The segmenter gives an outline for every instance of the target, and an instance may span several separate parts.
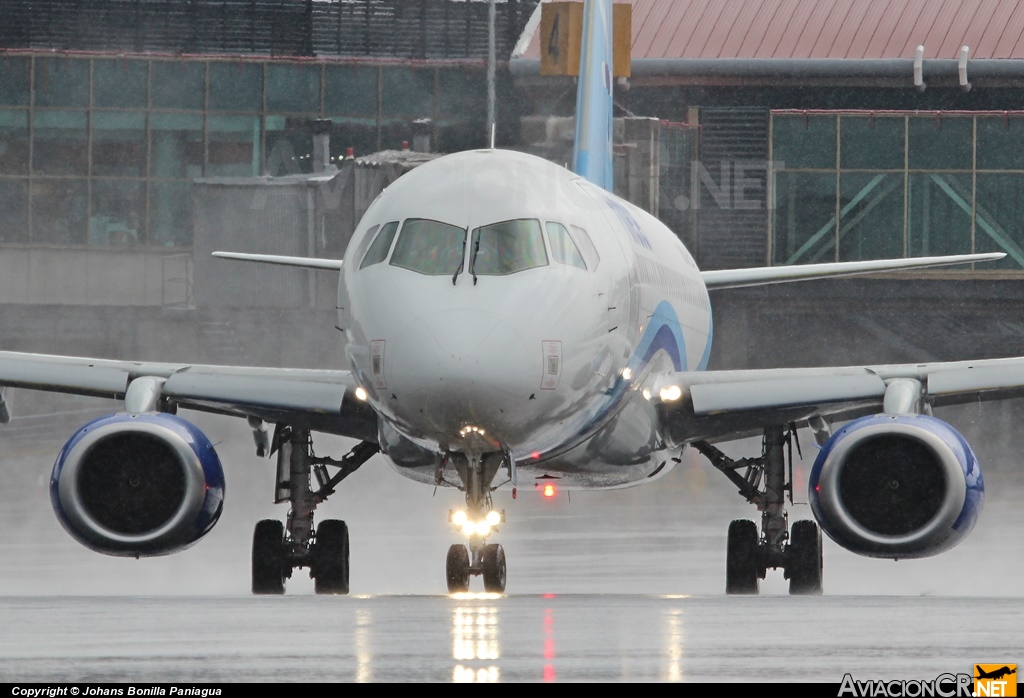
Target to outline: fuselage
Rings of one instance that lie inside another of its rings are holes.
[[[642,385],[650,370],[703,370],[710,350],[711,319],[707,293],[693,259],[676,236],[652,216],[562,168],[537,157],[509,151],[483,150],[444,156],[407,173],[384,191],[363,216],[347,250],[339,288],[339,321],[346,334],[349,366],[381,419],[381,447],[402,473],[423,481],[444,455],[501,452],[512,455],[521,471],[562,477],[579,486],[623,486],[665,467],[654,455],[663,448],[655,417]]]

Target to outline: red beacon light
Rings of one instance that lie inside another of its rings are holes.
[[[556,488],[553,484],[547,483],[542,488],[542,496],[545,498],[552,498],[557,494]]]

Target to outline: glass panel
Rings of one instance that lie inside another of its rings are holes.
[[[193,178],[202,176],[203,168],[203,117],[198,115],[152,113],[151,118],[151,149],[152,157],[151,176],[167,178]]]
[[[521,219],[493,224],[475,229],[473,233],[470,272],[476,275],[504,275],[546,265],[547,258],[539,221],[531,219]]]
[[[1006,252],[1007,257],[997,262],[979,265],[977,269],[1024,269],[1024,174],[978,174],[976,178],[976,198],[975,247],[977,252]]]
[[[0,67],[0,105],[13,106],[28,106],[30,97],[29,80],[29,59],[5,56]]]
[[[151,244],[166,246],[188,246],[192,244],[192,230],[193,232],[191,182],[153,182],[151,186],[151,231],[150,240]]]
[[[970,174],[934,173],[911,173],[908,182],[908,256],[922,256],[967,253],[971,251],[971,218],[972,184]]]
[[[341,116],[329,116],[333,123],[331,131],[330,147],[332,160],[337,163],[345,158],[348,148],[352,148],[355,158],[377,150],[377,127],[376,120]]]
[[[385,116],[424,117],[434,117],[433,96],[434,70],[430,69],[415,69],[395,67],[381,69],[381,113]]]
[[[146,163],[147,157],[145,123],[145,114],[141,112],[93,112],[92,175],[107,176],[144,176],[147,170]]]
[[[836,165],[836,117],[829,115],[774,115],[773,120],[773,143],[772,156],[777,169],[834,169]]]
[[[0,173],[7,174],[27,174],[29,157],[28,114],[27,110],[0,110]]]
[[[972,169],[973,132],[973,121],[971,117],[936,116],[922,116],[908,118],[908,135],[909,141],[908,156],[910,169]]]
[[[784,171],[775,173],[775,208],[773,214],[773,232],[772,263],[778,265],[834,261],[835,253],[836,218],[836,179],[833,173],[805,173]]]
[[[1004,118],[999,116],[977,116],[977,141],[976,148],[977,166],[978,170],[993,169],[1024,169],[1024,117],[1017,115]]]
[[[596,249],[588,233],[583,229],[576,226],[571,226],[573,236],[580,248],[588,266],[592,270],[596,270],[600,262],[600,258]]]
[[[24,181],[0,179],[0,243],[18,243],[27,242],[29,237],[28,222],[29,203],[28,198],[28,184]]]
[[[383,228],[380,233],[374,240],[361,263],[360,269],[382,262],[386,259],[391,248],[398,226],[398,222],[388,222]]]
[[[287,112],[320,113],[320,65],[297,63],[295,64],[267,64],[267,112]]]
[[[151,66],[152,76],[152,90],[151,101],[152,107],[185,110],[202,110],[204,105],[205,87],[205,63],[192,61],[153,61]]]
[[[311,173],[313,169],[312,156],[313,146],[312,121],[307,119],[275,116],[268,116],[266,122],[266,145],[267,151],[266,172],[273,176],[280,176],[303,173]]]
[[[89,59],[52,58],[35,58],[35,106],[58,107],[74,106],[87,107],[89,102]]]
[[[851,261],[871,259],[898,258],[904,256],[903,224],[904,206],[904,176],[902,172],[874,173],[851,173],[843,172],[840,177],[841,202],[839,236],[839,261]]]
[[[209,138],[209,156],[207,176],[259,176],[260,116],[210,116],[208,120]]]
[[[259,63],[238,62],[211,62],[209,66],[209,108],[214,111],[262,112],[263,108],[263,66]]]
[[[842,116],[841,121],[840,144],[840,166],[845,169],[904,169],[904,141],[905,119],[900,117]]]
[[[547,222],[546,226],[553,260],[559,263],[574,266],[586,270],[586,265],[576,245],[570,236],[567,229],[562,224],[555,222]]]
[[[76,175],[85,175],[87,170],[87,116],[85,112],[58,111],[35,111],[33,117],[34,134],[33,165],[35,174]]]
[[[92,181],[92,205],[89,223],[89,245],[94,246],[131,246],[145,242],[144,222],[145,218],[145,186],[143,182],[135,180],[97,180]]]
[[[461,228],[436,221],[421,219],[407,219],[403,225],[390,262],[392,266],[403,267],[426,275],[453,275],[464,261],[466,230]]]
[[[377,114],[378,80],[378,68],[374,66],[325,66],[325,112],[344,115],[368,117],[375,119]]]
[[[126,107],[143,108],[147,106],[148,61],[123,59],[115,60],[104,60],[96,59],[93,66],[93,104],[97,107]]]
[[[440,96],[439,101],[440,113],[445,116],[453,116],[463,119],[479,118],[486,115],[486,97],[487,93],[486,76],[482,71],[470,71],[464,68],[439,69]]]
[[[86,243],[87,221],[87,184],[85,179],[57,179],[37,178],[32,181],[32,211],[33,221],[32,242],[44,243],[81,245]]]

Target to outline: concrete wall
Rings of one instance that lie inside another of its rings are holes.
[[[166,303],[175,303],[187,293],[187,283],[176,278],[187,273],[187,263],[180,253],[129,249],[76,249],[4,247],[0,252],[0,303],[159,306]]]

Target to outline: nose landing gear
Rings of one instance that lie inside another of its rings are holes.
[[[451,459],[462,482],[467,504],[466,511],[452,512],[448,520],[469,536],[469,545],[454,544],[449,548],[446,559],[446,580],[449,593],[463,593],[469,591],[471,576],[483,576],[484,590],[489,593],[503,593],[506,587],[507,571],[505,552],[501,545],[486,542],[490,534],[497,531],[497,525],[504,522],[504,512],[493,508],[491,498],[491,484],[506,455],[502,453],[491,453],[478,456],[458,454],[452,454]]]

